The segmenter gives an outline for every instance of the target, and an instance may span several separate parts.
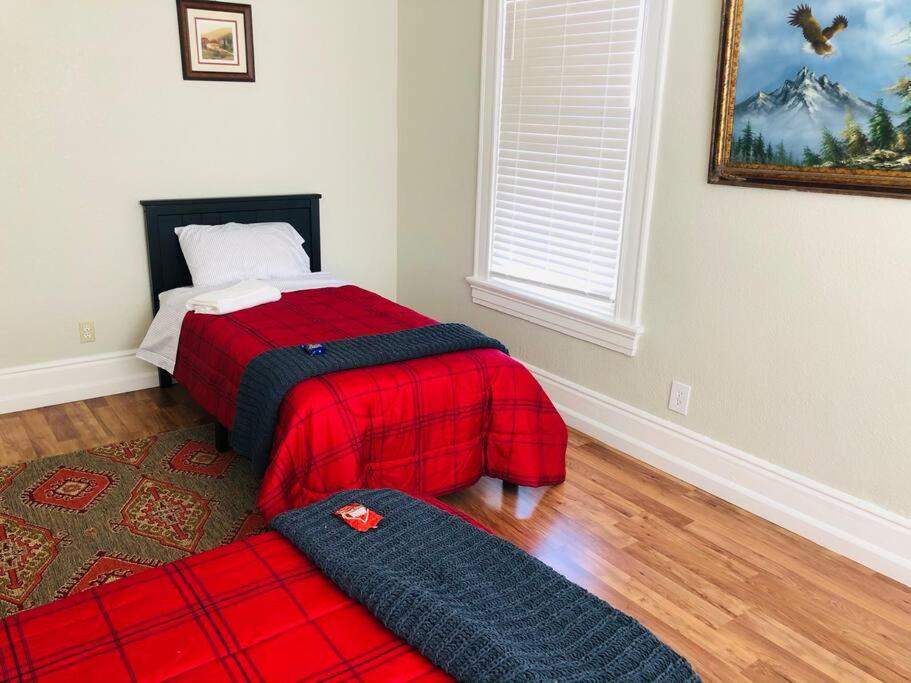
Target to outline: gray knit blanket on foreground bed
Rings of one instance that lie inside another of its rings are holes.
[[[235,416],[231,434],[231,445],[234,451],[250,459],[255,472],[263,475],[268,465],[281,403],[288,391],[301,381],[333,372],[398,362],[451,352],[490,348],[509,353],[504,345],[464,324],[446,323],[418,327],[384,334],[367,335],[325,342],[323,355],[310,355],[301,346],[281,347],[263,352],[249,362],[243,373],[237,395]]]
[[[279,515],[271,524],[303,552],[348,595],[368,608],[383,624],[449,674],[462,681],[624,681],[699,682],[689,664],[634,619],[617,610],[510,543],[488,533],[447,512],[396,490],[357,490],[343,491],[317,503]],[[364,533],[353,530],[333,512],[354,501],[384,516],[378,527]]]

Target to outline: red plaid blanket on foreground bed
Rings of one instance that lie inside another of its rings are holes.
[[[4,619],[0,633],[0,681],[160,681],[164,680],[229,681],[435,681],[451,679],[383,626],[365,608],[348,598],[301,553],[276,532],[268,532],[162,566]],[[475,521],[436,501],[431,501],[479,526]]]
[[[280,414],[273,447],[272,462],[264,478],[258,505],[267,517],[312,502],[342,488],[387,487],[417,493],[439,495],[469,486],[484,474],[522,485],[536,486],[561,482],[565,476],[566,427],[546,395],[524,366],[499,351],[481,350],[446,354],[399,363],[339,372],[302,382],[287,394]],[[280,301],[222,316],[187,314],[182,328],[175,375],[201,405],[229,428],[233,422],[237,392],[245,365],[259,353],[277,347],[395,331],[435,323],[431,319],[356,286],[287,292]]]

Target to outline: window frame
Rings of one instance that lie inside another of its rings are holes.
[[[505,0],[484,0],[484,15],[474,272],[467,280],[471,288],[473,302],[630,356],[635,356],[643,329],[640,323],[647,246],[654,188],[666,54],[672,0],[644,0],[641,42],[637,73],[636,102],[631,134],[630,152],[620,250],[615,308],[612,316],[596,316],[534,295],[507,281],[491,277],[489,269],[493,202],[492,191],[498,142],[501,59],[505,35]]]

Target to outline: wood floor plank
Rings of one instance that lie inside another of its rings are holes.
[[[620,528],[634,537],[642,544],[661,548],[663,553],[685,566],[695,573],[716,582],[720,580],[727,584],[742,583],[750,580],[760,572],[758,568],[738,558],[724,552],[719,548],[694,537],[685,530],[665,524],[658,517],[647,516],[637,517],[618,523]]]
[[[759,660],[744,671],[752,683],[803,683],[800,679],[784,673],[780,671],[771,663],[764,660]]]
[[[839,681],[857,681],[861,683],[874,683],[876,678],[834,654],[828,649],[758,611],[754,611],[745,614],[737,619],[736,623],[745,630],[756,634],[786,650],[832,680]]]
[[[911,589],[846,559],[581,434],[571,430],[566,483],[555,487],[531,490],[484,478],[472,487],[444,499],[640,621],[690,660],[706,682],[737,683],[748,681],[887,681],[911,681]],[[165,390],[155,389],[0,416],[0,465],[206,423],[211,420],[180,386]]]
[[[724,582],[716,577],[705,578],[689,569],[684,565],[661,552],[661,548],[639,543],[624,549],[629,556],[637,559],[672,580],[677,584],[696,594],[706,601],[733,617],[746,613],[753,605],[741,600],[724,587]]]
[[[70,419],[66,412],[66,404],[62,405],[54,406],[39,409],[45,416],[57,441],[60,442],[68,441],[80,438],[80,433]],[[82,433],[82,436],[93,438],[87,434]]]
[[[689,531],[703,539],[709,540],[733,555],[762,566],[765,571],[774,575],[780,583],[800,590],[823,591],[828,595],[846,597],[856,604],[899,627],[907,632],[911,627],[911,592],[890,584],[879,584],[873,580],[859,581],[854,575],[844,571],[844,558],[821,557],[812,562],[798,561],[784,547],[763,542],[753,536],[727,535],[715,525],[699,522],[688,527]]]
[[[662,502],[659,498],[616,479],[611,479],[604,475],[600,469],[584,461],[580,461],[574,470],[568,473],[568,482],[574,484],[594,497],[612,502],[618,511],[624,512],[627,517],[646,514],[660,518],[675,526],[682,526],[692,521],[692,519]],[[610,481],[610,487],[605,486],[605,481]]]
[[[59,442],[53,432],[45,415],[38,411],[27,411],[20,414],[31,448],[34,453],[33,457],[39,457],[62,452],[59,446]]]
[[[23,419],[14,413],[10,415],[0,416],[0,465],[13,464],[22,460],[35,457],[34,448],[30,441]]]
[[[896,676],[898,680],[911,681],[911,639],[896,631],[890,623],[853,605],[848,599],[835,599],[823,589],[809,593],[805,590],[781,585],[770,574],[754,578],[750,588],[768,593],[772,592],[789,607],[786,624],[803,631],[809,626],[813,632],[809,637],[823,647],[830,648],[837,647],[841,656],[856,666],[876,672],[882,676]],[[839,645],[838,635],[849,631],[853,636],[849,647]]]
[[[708,510],[701,518],[704,527],[712,528],[722,535],[743,541],[749,539],[748,545],[758,549],[763,556],[776,558],[779,563],[797,573],[815,569],[824,571],[833,581],[843,577],[859,585],[873,584],[884,590],[892,592],[895,599],[905,601],[908,597],[900,597],[906,590],[892,591],[900,585],[890,579],[771,523],[746,514],[732,516],[718,510]]]
[[[116,435],[126,433],[129,431],[121,418],[105,398],[87,400],[83,402],[94,418],[102,427],[109,438],[114,438]]]
[[[82,434],[91,435],[92,438],[100,443],[106,443],[113,435],[96,417],[84,402],[79,401],[62,406],[64,409],[64,413],[70,420],[78,434]]]
[[[767,639],[755,631],[747,628],[739,620],[726,625],[723,630],[729,637],[737,638],[739,642],[747,643],[749,648],[757,654],[756,662],[744,670],[759,670],[768,671],[768,675],[779,676],[782,680],[797,681],[804,683],[832,683],[833,679],[824,672],[795,656],[788,648],[780,646],[774,642]]]
[[[660,568],[655,568],[628,552],[628,547],[600,555],[603,561],[621,570],[654,593],[686,610],[712,628],[720,628],[734,619],[736,615],[719,606],[708,596],[688,585],[681,585],[674,576],[667,575]],[[587,548],[586,552],[593,552]]]

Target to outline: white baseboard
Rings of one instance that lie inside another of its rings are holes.
[[[526,364],[541,384],[569,425],[617,449],[791,531],[907,585],[911,585],[911,520],[773,464],[545,371]]]
[[[135,350],[130,350],[8,368],[0,369],[0,414],[148,388],[158,385],[157,371],[154,367],[135,357]]]

